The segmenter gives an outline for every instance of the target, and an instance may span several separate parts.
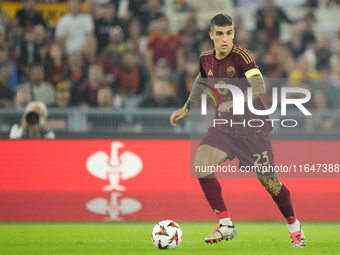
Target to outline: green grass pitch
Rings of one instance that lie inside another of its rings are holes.
[[[204,243],[204,238],[213,231],[216,223],[204,223],[200,222],[194,223],[178,222],[183,232],[183,241],[176,250],[158,250],[151,241],[151,230],[156,223],[127,222],[121,223],[110,222],[108,223],[0,223],[0,254],[6,255],[17,254],[33,255],[44,254],[67,254],[71,255],[80,254],[84,255],[91,254],[109,255],[128,254],[222,254],[286,254],[340,254],[340,222],[332,223],[317,223],[303,222],[307,245],[306,249],[291,249],[290,240],[288,230],[284,222],[235,222],[238,234],[236,239],[225,241],[212,245]]]

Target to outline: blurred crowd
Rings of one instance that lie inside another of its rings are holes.
[[[12,21],[4,9],[0,9],[0,107],[8,107],[23,109],[32,101],[41,101],[49,107],[94,107],[114,109],[128,107],[181,107],[189,95],[192,80],[199,71],[199,53],[214,47],[209,37],[209,23],[203,27],[199,26],[197,10],[185,1],[179,0],[174,1],[179,12],[185,12],[186,20],[181,23],[178,31],[173,31],[169,19],[165,14],[163,0],[86,0],[86,10],[82,10],[80,0],[68,0],[68,13],[61,17],[55,27],[49,27],[40,13],[36,11],[37,0],[25,0],[23,9],[18,11]],[[312,99],[308,104],[309,109],[327,110],[340,107],[340,34],[335,42],[330,40],[330,34],[316,35],[314,28],[318,21],[314,12],[317,7],[318,0],[305,0],[305,15],[293,20],[285,10],[276,6],[273,0],[250,1],[242,0],[234,0],[235,9],[238,10],[248,4],[260,3],[254,11],[256,27],[252,32],[245,27],[242,15],[233,15],[236,33],[234,43],[250,50],[264,76],[269,78],[266,84],[268,93],[263,99],[267,107],[271,106],[271,87],[289,86],[306,88],[312,92]],[[289,24],[291,39],[284,43],[280,37],[281,23]],[[328,1],[330,6],[338,6],[339,1]]]

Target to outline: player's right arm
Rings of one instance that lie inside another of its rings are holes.
[[[199,88],[204,88],[204,86],[205,85],[199,84],[203,82],[203,77],[202,79],[201,73],[199,73],[195,80],[190,94],[188,99],[183,108],[180,109],[176,111],[172,114],[170,118],[170,122],[172,126],[176,126],[177,121],[182,119],[185,118],[189,111],[192,104],[196,102],[196,100],[200,98],[202,93],[205,92]]]

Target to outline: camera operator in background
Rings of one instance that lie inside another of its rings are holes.
[[[54,139],[55,135],[53,131],[49,130],[45,127],[45,124],[48,113],[47,109],[45,104],[40,101],[31,101],[27,106],[21,120],[21,125],[17,124],[13,125],[10,132],[9,138],[12,139],[31,138],[35,138]]]

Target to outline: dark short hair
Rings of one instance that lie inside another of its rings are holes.
[[[233,24],[232,18],[229,15],[225,14],[218,14],[211,19],[210,27],[211,31],[213,27],[216,26],[224,27],[228,26],[232,26]]]

